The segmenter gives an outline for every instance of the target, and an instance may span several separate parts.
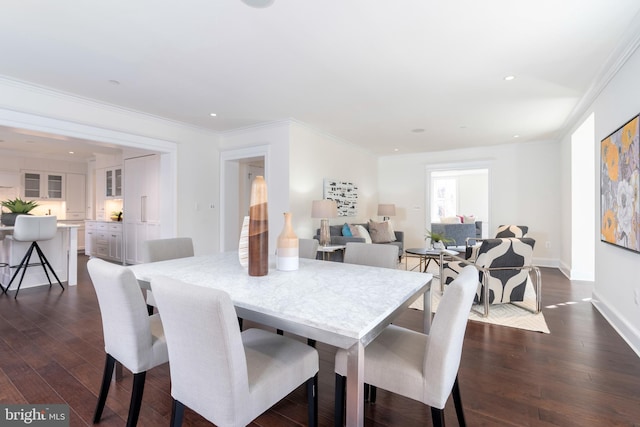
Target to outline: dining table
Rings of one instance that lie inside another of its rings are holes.
[[[364,348],[373,340],[404,310],[420,296],[424,294],[424,332],[428,333],[431,323],[431,288],[432,274],[301,258],[298,269],[293,271],[278,271],[275,266],[275,257],[270,257],[268,274],[261,276],[250,276],[246,267],[241,266],[237,251],[211,254],[129,266],[143,289],[149,289],[154,276],[165,276],[195,285],[225,290],[234,304],[238,317],[347,350],[348,355],[346,419],[346,426],[362,426],[364,422]]]

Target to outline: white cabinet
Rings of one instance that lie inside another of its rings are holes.
[[[87,206],[86,203],[86,176],[83,174],[78,174],[70,173],[66,175],[66,188],[65,192],[66,208],[66,219],[71,220],[84,219]]]
[[[144,241],[161,237],[159,203],[160,193],[159,182],[160,160],[158,154],[130,159],[125,159],[124,164],[125,168],[124,175],[124,206],[125,238],[125,261],[130,264],[142,263],[142,246]]]
[[[96,257],[110,260],[120,262],[122,261],[123,242],[122,223],[118,222],[98,221],[87,221],[85,229],[85,254]]]
[[[105,171],[105,175],[104,190],[106,198],[122,198],[122,169],[119,165],[118,167],[106,168]]]
[[[65,194],[65,174],[59,173],[35,171],[24,171],[22,174],[22,191],[24,199],[55,200],[64,200]]]

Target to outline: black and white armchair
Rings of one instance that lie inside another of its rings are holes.
[[[532,258],[535,240],[531,238],[510,238],[484,239],[479,247],[476,259],[464,259],[452,256],[452,261],[444,264],[442,269],[441,282],[444,286],[451,283],[465,266],[470,264],[475,266],[478,271],[479,277],[475,303],[483,304],[483,316],[488,316],[490,304],[496,304],[511,303],[522,307],[527,286],[533,276],[533,286],[536,296],[536,303],[533,312],[538,314],[541,309],[541,275],[538,267],[532,265]]]

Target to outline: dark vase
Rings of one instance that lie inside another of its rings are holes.
[[[28,215],[30,214],[22,213],[17,213],[11,212],[9,213],[3,212],[1,216],[0,217],[0,221],[2,225],[9,226],[14,226],[15,224],[15,220],[18,215]]]
[[[250,276],[263,276],[268,274],[268,248],[269,244],[268,229],[267,190],[265,179],[261,176],[256,176],[252,184],[250,200],[249,214],[248,259],[248,272]]]

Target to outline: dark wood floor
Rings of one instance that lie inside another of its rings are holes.
[[[614,331],[587,300],[591,294],[590,284],[569,281],[555,269],[543,269],[543,310],[552,334],[544,334],[473,322],[468,325],[459,375],[461,391],[469,426],[640,426],[640,359]],[[79,285],[61,293],[60,289],[44,287],[22,290],[17,298],[0,296],[0,403],[68,403],[71,411],[71,426],[90,425],[104,362],[101,322],[96,297],[86,271],[86,257],[81,256],[79,262]],[[431,425],[430,412],[422,404],[379,390],[377,403],[366,407],[366,426],[404,426]],[[149,371],[139,426],[167,426],[170,412],[170,384],[168,366],[163,366]],[[306,424],[306,401],[302,387],[251,424],[258,426],[297,426]],[[333,426],[333,348],[318,343],[321,358],[320,377],[320,426]],[[112,386],[101,426],[123,426],[126,420],[132,376],[126,372],[124,379]],[[395,323],[420,330],[422,312],[409,310]],[[196,414],[186,411],[185,426],[211,425]],[[448,425],[457,425],[451,400],[445,410]],[[575,302],[551,308],[545,306],[566,302]]]

